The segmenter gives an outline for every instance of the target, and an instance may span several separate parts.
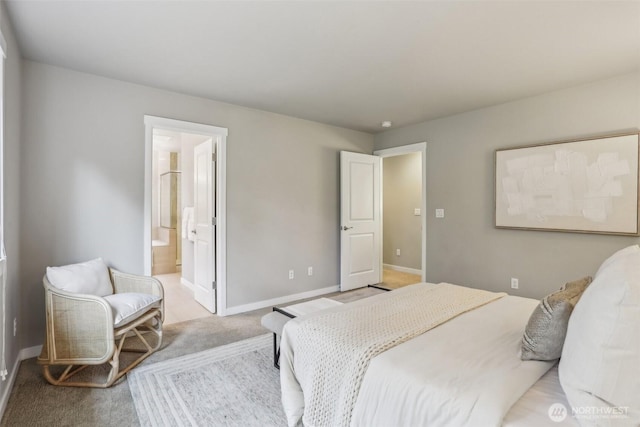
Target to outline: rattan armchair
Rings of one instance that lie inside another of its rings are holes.
[[[45,292],[46,316],[46,339],[41,353],[37,361],[43,368],[43,375],[49,383],[56,385],[105,388],[110,386],[159,348],[162,342],[162,324],[164,316],[164,291],[161,283],[156,278],[126,274],[109,268],[109,274],[114,294],[106,297],[65,291],[53,285],[45,274],[43,281]],[[115,304],[113,300],[128,296],[148,298],[154,295],[153,304],[148,304],[124,319],[118,318],[121,305]],[[89,365],[105,365],[108,369],[106,377],[83,370]],[[121,369],[125,358],[125,352],[139,353],[138,357]]]

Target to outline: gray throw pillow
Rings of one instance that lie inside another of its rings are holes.
[[[538,360],[549,361],[559,359],[561,355],[564,342],[566,335],[568,322],[572,311],[584,291],[593,280],[589,276],[566,284],[559,290],[543,298],[530,317],[522,341],[521,360]]]

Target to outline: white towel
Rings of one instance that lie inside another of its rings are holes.
[[[194,207],[185,207],[183,211],[182,222],[182,236],[190,241],[195,241],[194,232],[195,232],[194,225]]]

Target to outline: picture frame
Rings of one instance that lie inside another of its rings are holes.
[[[495,228],[639,236],[640,228],[638,212],[639,194],[639,180],[638,169],[640,149],[640,132],[610,135],[595,138],[564,141],[495,150]]]

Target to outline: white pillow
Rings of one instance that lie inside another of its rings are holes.
[[[113,294],[113,289],[107,267],[101,258],[98,258],[93,260],[82,263],[69,265],[58,267],[47,267],[46,274],[49,281],[54,287],[68,292],[94,295],[100,297]]]
[[[597,271],[594,277],[597,277],[601,272],[603,270],[608,266],[626,256],[632,254],[640,252],[640,245],[632,245],[617,251],[603,262]]]
[[[559,366],[560,382],[573,409],[581,416],[580,421],[586,425],[640,425],[640,251],[626,248],[604,262],[590,286],[586,289],[570,317],[565,341]],[[606,411],[622,411],[627,418],[611,418]],[[589,411],[604,411],[592,416],[584,415]]]
[[[159,307],[160,296],[138,293],[120,293],[107,296],[104,298],[112,308],[114,319],[114,327],[119,327],[126,324],[135,319],[148,310],[153,307]]]

